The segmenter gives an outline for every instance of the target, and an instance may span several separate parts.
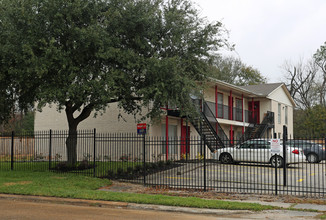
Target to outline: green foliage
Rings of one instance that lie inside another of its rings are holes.
[[[15,116],[10,118],[8,121],[2,123],[1,129],[0,132],[3,133],[9,134],[10,132],[15,131],[15,133],[26,133],[28,132],[33,133],[34,129],[34,120],[35,116],[34,112],[30,111],[26,113],[16,114],[15,115]]]
[[[65,110],[69,128],[69,135],[66,141],[69,165],[77,162],[76,148],[78,143],[75,135],[79,123],[89,117],[92,112],[104,111],[109,103],[118,102],[119,108],[130,114],[140,114],[142,109],[148,109],[144,117],[158,118],[162,112],[160,108],[168,103],[181,108],[184,115],[194,111],[188,94],[201,91],[198,82],[206,79],[208,67],[219,48],[227,44],[221,22],[210,23],[200,17],[198,12],[188,0],[84,0],[67,1],[63,0],[1,0],[0,5],[0,41],[1,45],[0,56],[0,80],[5,81],[6,86],[0,98],[12,102],[18,94],[19,104],[23,106],[37,102],[39,110],[48,103],[55,103],[59,110]],[[9,111],[6,107],[0,111]]]
[[[320,46],[320,47],[314,55],[314,58],[316,62],[322,69],[325,75],[326,73],[326,42],[323,43],[325,44]]]
[[[315,138],[322,137],[322,138],[326,137],[326,110],[325,106],[317,105],[309,109],[303,110],[295,110],[294,113],[294,133],[296,138],[313,137],[317,137]]]
[[[210,68],[210,72],[211,76],[215,78],[226,82],[229,83],[241,86],[248,85],[252,85],[266,83],[266,78],[262,76],[260,72],[256,69],[243,63],[241,60],[233,57],[218,57]]]
[[[90,0],[78,0],[74,1],[58,0],[29,0],[21,1],[2,0],[0,4],[0,21],[1,63],[6,64],[0,71],[0,75],[10,75],[14,80],[16,87],[23,91],[21,97],[26,98],[26,102],[38,101],[40,109],[47,103],[54,103],[66,111],[70,129],[76,129],[79,123],[88,117],[92,111],[104,110],[110,102],[119,102],[119,107],[129,113],[138,113],[142,107],[152,103],[152,107],[147,116],[158,116],[160,112],[159,108],[169,102],[177,106],[183,106],[185,111],[190,109],[188,94],[194,89],[199,91],[196,81],[205,79],[207,67],[217,50],[226,44],[220,22],[210,23],[199,17],[199,13],[188,0],[170,0],[166,1],[156,0],[112,0],[108,1]],[[72,115],[78,110],[82,110],[79,116]]]

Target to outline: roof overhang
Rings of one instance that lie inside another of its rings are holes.
[[[225,82],[220,80],[209,77],[209,81],[208,84],[212,86],[213,86],[217,85],[219,89],[229,90],[232,89],[232,91],[237,92],[251,98],[258,97],[265,97],[264,95],[257,93],[255,93],[246,89],[244,89],[238,86],[228,83]]]

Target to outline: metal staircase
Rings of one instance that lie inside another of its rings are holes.
[[[262,122],[263,123],[257,124],[259,123],[253,124],[251,124],[247,127],[245,132],[242,138],[242,142],[243,141],[250,139],[254,139],[263,137],[268,128],[272,128],[274,125],[274,112],[267,112]]]
[[[197,132],[204,137],[206,145],[210,150],[211,152],[215,152],[216,150],[220,148],[227,147],[231,144],[228,138],[221,127],[215,116],[209,107],[206,102],[198,99],[194,100],[193,101],[197,110],[198,116],[194,117],[191,117],[190,120]]]

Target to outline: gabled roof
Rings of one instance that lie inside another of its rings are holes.
[[[295,103],[288,90],[284,83],[270,83],[268,84],[251,85],[245,86],[239,86],[242,88],[252,92],[260,96],[267,97],[267,98],[277,89],[281,87],[289,99],[293,106],[295,106]]]
[[[239,86],[239,87],[250,91],[256,94],[262,95],[263,96],[267,96],[271,93],[276,89],[282,85],[284,84],[282,83],[271,83],[269,84],[263,84],[255,85]]]
[[[221,85],[246,94],[250,97],[264,97],[269,98],[271,94],[277,90],[278,88],[282,88],[285,93],[289,99],[293,106],[295,106],[295,103],[288,90],[284,83],[271,83],[255,85],[242,86],[238,86],[230,84],[214,78],[209,78],[212,83],[216,84]]]

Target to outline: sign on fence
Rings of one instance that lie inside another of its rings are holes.
[[[271,139],[271,153],[274,154],[280,154],[282,149],[281,148],[281,144],[280,139]]]
[[[141,123],[137,124],[137,134],[141,135],[146,134],[146,125],[148,124],[144,123]]]

